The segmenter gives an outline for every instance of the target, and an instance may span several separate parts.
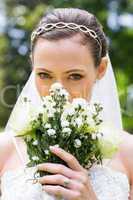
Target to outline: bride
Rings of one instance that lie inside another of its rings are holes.
[[[26,199],[33,200],[56,199],[56,195],[62,197],[62,199],[71,200],[124,200],[133,199],[133,137],[122,129],[121,119],[118,99],[115,86],[113,73],[108,55],[108,50],[106,37],[99,22],[97,20],[94,15],[84,10],[73,8],[59,8],[46,13],[36,27],[32,34],[31,41],[31,51],[32,71],[31,75],[20,96],[17,102],[5,129],[4,133],[0,135],[0,168],[2,200],[22,200]],[[42,96],[47,95],[50,87],[54,82],[59,82],[69,91],[71,98],[82,97],[90,101],[99,100],[104,107],[103,119],[106,124],[109,124],[108,134],[115,130],[121,134],[122,142],[117,153],[109,160],[104,160],[102,166],[98,165],[93,167],[88,171],[83,168],[74,156],[60,148],[56,147],[51,147],[51,151],[65,161],[69,167],[60,164],[50,163],[42,163],[36,167],[30,168],[25,167],[28,160],[25,143],[20,138],[16,138],[12,131],[13,115],[19,107],[21,112],[17,113],[18,122],[22,123],[22,119],[26,118],[25,110],[21,110],[21,97],[26,94],[32,98],[32,104],[36,107]],[[53,173],[41,178],[37,181],[33,181],[33,174],[36,169]]]

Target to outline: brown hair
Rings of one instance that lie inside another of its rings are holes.
[[[102,57],[106,56],[107,50],[108,49],[107,40],[101,25],[94,15],[85,10],[84,10],[77,8],[57,8],[50,11],[46,12],[36,27],[34,31],[36,31],[38,28],[43,26],[43,24],[52,23],[62,22],[71,23],[75,23],[79,25],[83,25],[92,30],[96,33],[101,44],[101,51],[98,43],[95,39],[88,35],[84,33],[77,30],[73,30],[68,28],[58,29],[53,29],[47,32],[43,32],[43,33],[35,37],[34,41],[32,42],[31,43],[31,51],[33,52],[37,39],[40,37],[44,38],[48,40],[59,40],[65,38],[70,38],[75,35],[75,34],[80,33],[82,37],[81,44],[86,45],[88,45],[88,47],[91,47],[91,52],[94,59],[95,66],[99,66]]]

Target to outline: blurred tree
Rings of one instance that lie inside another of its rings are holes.
[[[128,89],[133,83],[132,79],[133,69],[132,65],[133,65],[132,57],[131,53],[133,49],[132,45],[133,39],[133,27],[125,27],[118,23],[119,16],[120,16],[124,13],[129,13],[133,12],[133,0],[106,0],[108,1],[102,0],[72,0],[74,1],[66,0],[61,1],[57,0],[29,0],[31,1],[23,0],[5,0],[6,4],[7,22],[6,30],[4,34],[0,36],[0,84],[1,94],[5,93],[4,94],[4,98],[7,104],[14,104],[18,95],[27,79],[31,70],[29,58],[30,34],[33,28],[40,17],[48,9],[63,7],[76,7],[85,9],[95,14],[100,21],[103,25],[105,33],[108,37],[110,45],[110,54],[111,60],[113,65],[117,80],[123,116],[124,127],[131,132],[133,129],[132,119],[133,117],[133,113],[129,113],[127,102],[131,102],[128,98]],[[0,103],[0,126],[4,126],[8,118],[10,111],[11,113],[12,106],[3,105],[2,100]],[[7,90],[3,92],[3,88],[10,86],[8,85],[12,86],[12,90]],[[115,16],[115,18],[110,18],[111,16]],[[110,26],[110,22],[114,24]],[[130,95],[130,99],[133,96]]]

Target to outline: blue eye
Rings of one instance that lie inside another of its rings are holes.
[[[74,80],[81,80],[83,77],[83,75],[79,74],[71,74],[69,77],[69,79]]]
[[[36,74],[42,79],[49,79],[50,78],[51,79],[52,78],[49,74],[42,72]]]

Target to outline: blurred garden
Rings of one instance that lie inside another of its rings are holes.
[[[41,16],[47,11],[55,7],[76,7],[85,9],[95,14],[103,26],[109,42],[110,47],[109,50],[110,56],[113,66],[117,82],[123,120],[124,128],[131,133],[133,133],[133,1],[131,0],[61,0],[4,0],[0,0],[0,70],[0,130],[4,127],[12,110],[14,104],[23,87],[26,82],[31,71],[31,65],[29,57],[30,51],[30,35],[33,28],[36,24]]]

